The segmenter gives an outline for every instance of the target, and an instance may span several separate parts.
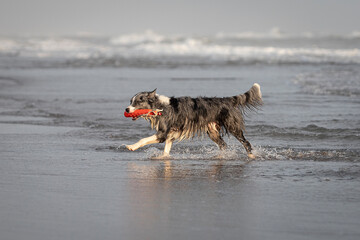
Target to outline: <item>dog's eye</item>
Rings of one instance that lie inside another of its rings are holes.
[[[139,100],[142,101],[144,100],[143,96],[140,96]]]

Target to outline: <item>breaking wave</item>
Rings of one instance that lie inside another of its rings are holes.
[[[316,36],[309,34],[294,36],[285,35],[276,29],[264,34],[254,33],[237,33],[231,34],[221,33],[209,36],[163,35],[150,31],[138,34],[129,34],[113,37],[78,36],[72,37],[32,37],[28,38],[14,37],[0,37],[0,57],[2,61],[1,68],[15,65],[25,67],[109,67],[138,66],[144,67],[153,66],[210,65],[263,64],[317,64],[330,63],[339,64],[360,64],[360,39],[356,32],[346,36]]]

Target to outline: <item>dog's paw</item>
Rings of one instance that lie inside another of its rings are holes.
[[[218,153],[220,154],[217,154],[213,156],[212,155],[212,159],[217,160],[221,160],[226,159],[226,156],[224,154]]]
[[[255,159],[256,158],[254,154],[250,153],[248,154],[248,158],[253,159]]]
[[[168,154],[162,154],[164,155],[154,156],[150,158],[153,160],[169,160],[174,159]]]
[[[137,148],[133,145],[125,145],[126,148],[131,151],[135,151]]]

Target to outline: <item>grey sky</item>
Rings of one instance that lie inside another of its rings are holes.
[[[113,35],[132,32],[140,32],[149,29],[162,33],[195,33],[202,34],[222,32],[244,32],[248,31],[261,32],[269,31],[272,27],[277,27],[286,32],[293,33],[310,32],[333,33],[349,33],[353,31],[360,31],[360,0],[214,0],[104,0],[0,0],[0,34],[5,35],[11,34],[22,35],[68,34],[86,32],[107,35]]]

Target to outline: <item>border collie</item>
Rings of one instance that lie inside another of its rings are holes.
[[[246,93],[234,96],[220,98],[216,97],[199,97],[195,98],[187,97],[168,97],[156,94],[156,90],[149,92],[140,92],[131,99],[130,104],[125,111],[131,113],[138,109],[152,109],[155,111],[162,111],[161,115],[155,115],[144,117],[150,121],[152,129],[156,129],[157,133],[149,137],[142,139],[136,143],[131,145],[126,145],[127,149],[132,151],[149,144],[166,142],[163,155],[157,158],[169,158],[172,144],[175,140],[182,140],[192,138],[199,135],[207,134],[211,140],[215,142],[221,150],[226,148],[226,144],[222,137],[225,134],[231,134],[241,142],[246,149],[248,157],[252,159],[256,157],[252,153],[252,148],[250,143],[244,138],[243,131],[245,130],[244,119],[244,114],[246,110],[251,110],[258,109],[262,104],[262,97],[259,84],[255,83]]]

